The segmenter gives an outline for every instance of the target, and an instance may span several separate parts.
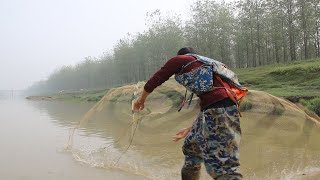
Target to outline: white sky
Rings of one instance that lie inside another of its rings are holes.
[[[181,14],[183,19],[189,11],[189,6],[193,0],[0,0],[0,89],[22,89],[26,88],[36,81],[47,78],[54,70],[64,65],[73,65],[81,61],[88,56],[98,57],[105,51],[111,50],[117,41],[128,33],[142,32],[146,30],[145,23],[146,13],[159,9],[163,12],[171,11]]]

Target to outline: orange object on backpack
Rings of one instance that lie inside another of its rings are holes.
[[[223,87],[213,87],[213,91],[214,89],[223,88],[226,90],[226,91],[229,97],[233,102],[237,104],[238,108],[239,107],[241,99],[245,96],[248,91],[249,90],[245,87],[240,88],[236,86],[232,83],[225,82],[229,84],[230,88],[225,86],[224,82],[219,76],[215,74],[215,79],[217,79],[222,86],[223,84]]]

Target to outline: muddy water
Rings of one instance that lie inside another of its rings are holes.
[[[100,180],[111,179],[116,179],[123,180],[130,179],[139,180],[145,178],[126,171],[115,169],[96,168],[94,163],[90,164],[86,164],[79,161],[77,156],[82,153],[64,151],[64,146],[68,137],[69,129],[81,116],[90,106],[90,104],[76,104],[48,102],[27,101],[16,93],[13,94],[1,91],[0,94],[0,118],[1,122],[0,131],[0,179],[11,180],[37,180],[50,179],[55,180],[59,179],[66,180],[77,179],[81,180],[94,179]],[[88,127],[88,129],[84,129],[82,134],[78,136],[83,137],[84,145],[79,151],[90,151],[91,144],[96,145],[111,143],[113,138],[100,131],[103,129],[90,130],[94,127]]]
[[[178,130],[191,124],[197,113],[196,109],[184,110],[179,113],[172,111],[169,104],[146,104],[150,109],[146,110],[137,129],[131,146],[126,153],[122,155],[129,143],[132,130],[129,126],[132,119],[130,115],[130,103],[112,103],[107,105],[105,110],[98,114],[87,124],[75,133],[73,149],[69,150],[64,149],[68,139],[69,131],[94,104],[87,103],[28,101],[18,96],[14,96],[0,92],[0,117],[2,124],[0,128],[1,160],[0,179],[117,179],[121,180],[130,179],[179,179],[180,169],[183,162],[183,156],[181,152],[182,142],[175,143],[171,142],[171,136]],[[255,103],[252,109],[243,113],[242,123],[241,170],[246,179],[320,179],[318,173],[320,169],[320,130],[316,123],[306,117],[303,113],[295,111],[290,107],[284,107],[284,112],[276,110],[281,106],[279,102],[264,94],[259,94],[251,98]],[[210,179],[203,171],[201,179]]]

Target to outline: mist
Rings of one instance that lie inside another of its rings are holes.
[[[74,65],[82,61],[87,57],[100,57],[104,52],[108,52],[114,45],[117,41],[129,33],[134,33],[143,32],[146,28],[145,19],[147,13],[159,9],[164,12],[176,13],[185,15],[191,2],[188,0],[178,0],[172,1],[168,0],[158,1],[143,0],[129,1],[122,0],[114,1],[93,0],[93,1],[84,0],[70,1],[57,0],[53,1],[31,0],[26,1],[20,0],[12,0],[8,1],[0,1],[0,47],[1,51],[0,56],[0,89],[9,90],[19,90],[27,88],[37,81],[46,79],[51,73],[65,65]]]

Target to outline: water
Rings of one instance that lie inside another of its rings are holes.
[[[1,121],[0,134],[0,145],[1,149],[0,158],[0,179],[13,180],[37,180],[50,179],[54,180],[59,179],[67,180],[74,179],[84,180],[91,179],[120,179],[130,179],[139,180],[145,178],[135,174],[117,169],[94,168],[94,164],[87,164],[83,163],[76,157],[81,155],[80,151],[90,151],[90,143],[94,145],[99,145],[110,142],[110,138],[106,139],[101,129],[90,131],[90,128],[83,130],[81,136],[84,138],[81,140],[89,142],[79,149],[79,153],[75,152],[68,152],[64,151],[64,146],[67,141],[69,130],[92,104],[79,104],[52,102],[29,101],[16,94],[13,97],[10,92],[0,92],[0,117]]]
[[[0,144],[1,150],[0,179],[30,179],[34,180],[51,179],[117,179],[121,180],[168,179],[180,179],[180,169],[183,162],[183,156],[181,150],[182,142],[175,143],[171,142],[171,136],[181,128],[189,126],[197,114],[197,110],[184,110],[179,113],[170,110],[170,104],[153,102],[149,102],[146,107],[154,107],[149,115],[145,116],[138,127],[132,144],[128,151],[121,157],[119,163],[115,163],[126,148],[128,144],[131,131],[128,127],[131,121],[129,102],[108,104],[105,110],[98,114],[87,124],[76,131],[72,150],[65,150],[70,130],[74,127],[82,117],[94,104],[90,103],[47,101],[34,101],[26,100],[16,93],[8,92],[0,92],[0,118],[2,123],[0,127]],[[320,179],[318,172],[320,171],[320,129],[313,121],[307,119],[304,114],[295,111],[289,107],[285,107],[286,111],[280,116],[271,113],[276,105],[274,100],[260,94],[253,109],[244,113],[241,120],[242,134],[241,150],[240,154],[241,162],[241,171],[246,179]],[[201,179],[210,179],[203,170]],[[164,112],[168,116],[163,116]]]

